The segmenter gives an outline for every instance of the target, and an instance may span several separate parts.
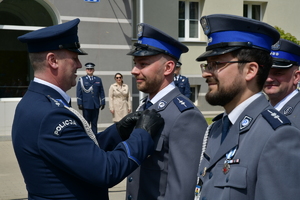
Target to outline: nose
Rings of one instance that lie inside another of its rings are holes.
[[[269,75],[266,80],[265,82],[270,82],[274,81],[274,78],[273,77]]]
[[[78,67],[76,68],[82,68],[82,65],[80,61],[78,63]]]
[[[136,66],[134,66],[131,71],[131,74],[133,75],[137,75],[141,72],[140,71]]]
[[[212,73],[208,71],[204,71],[203,73],[202,71],[202,77],[205,78],[213,76],[212,75]]]

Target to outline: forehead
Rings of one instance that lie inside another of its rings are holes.
[[[145,56],[135,56],[133,59],[133,61],[138,62],[147,61],[154,62],[162,58],[162,55],[158,54],[160,55]]]
[[[209,57],[207,59],[208,62],[213,61],[225,61],[225,60],[227,61],[233,59],[233,55],[232,57],[231,53],[228,53],[224,54],[215,56]]]
[[[283,73],[295,70],[292,68],[294,67],[289,67],[291,68],[272,68],[270,69],[270,73],[279,73],[279,72]]]

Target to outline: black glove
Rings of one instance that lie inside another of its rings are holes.
[[[136,128],[140,128],[144,129],[150,134],[152,138],[158,134],[160,129],[162,128],[164,124],[164,120],[158,112],[153,109],[151,111],[149,110],[145,110],[140,117],[136,123],[135,129]]]
[[[122,140],[127,140],[129,137],[134,128],[134,127],[142,112],[140,111],[132,113],[131,113],[127,115],[118,122],[116,124],[117,129],[120,136],[121,136]]]
[[[79,110],[82,110],[83,108],[83,106],[82,105],[78,105]]]
[[[102,111],[105,107],[105,105],[101,105],[100,109],[101,108]]]

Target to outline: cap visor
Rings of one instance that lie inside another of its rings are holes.
[[[89,55],[87,53],[80,48],[76,49],[67,49],[67,50],[78,53],[80,55]]]
[[[156,55],[162,53],[162,52],[157,51],[141,50],[134,50],[136,49],[133,50],[128,53],[127,54],[127,55],[138,56],[149,56]]]
[[[225,54],[241,48],[243,47],[227,47],[225,48],[218,48],[210,50],[207,51],[200,55],[196,60],[197,61],[203,61],[207,60],[208,57],[216,56]]]
[[[285,64],[287,65],[279,64],[281,65],[274,63],[271,68],[284,68],[282,69],[286,68],[289,68],[293,66],[293,64]]]

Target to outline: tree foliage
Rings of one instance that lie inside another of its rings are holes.
[[[277,29],[277,30],[280,34],[281,38],[284,39],[291,41],[299,45],[300,45],[300,41],[298,40],[297,39],[297,38],[289,33],[284,33],[286,32],[282,29],[276,26],[275,25],[275,29]]]

